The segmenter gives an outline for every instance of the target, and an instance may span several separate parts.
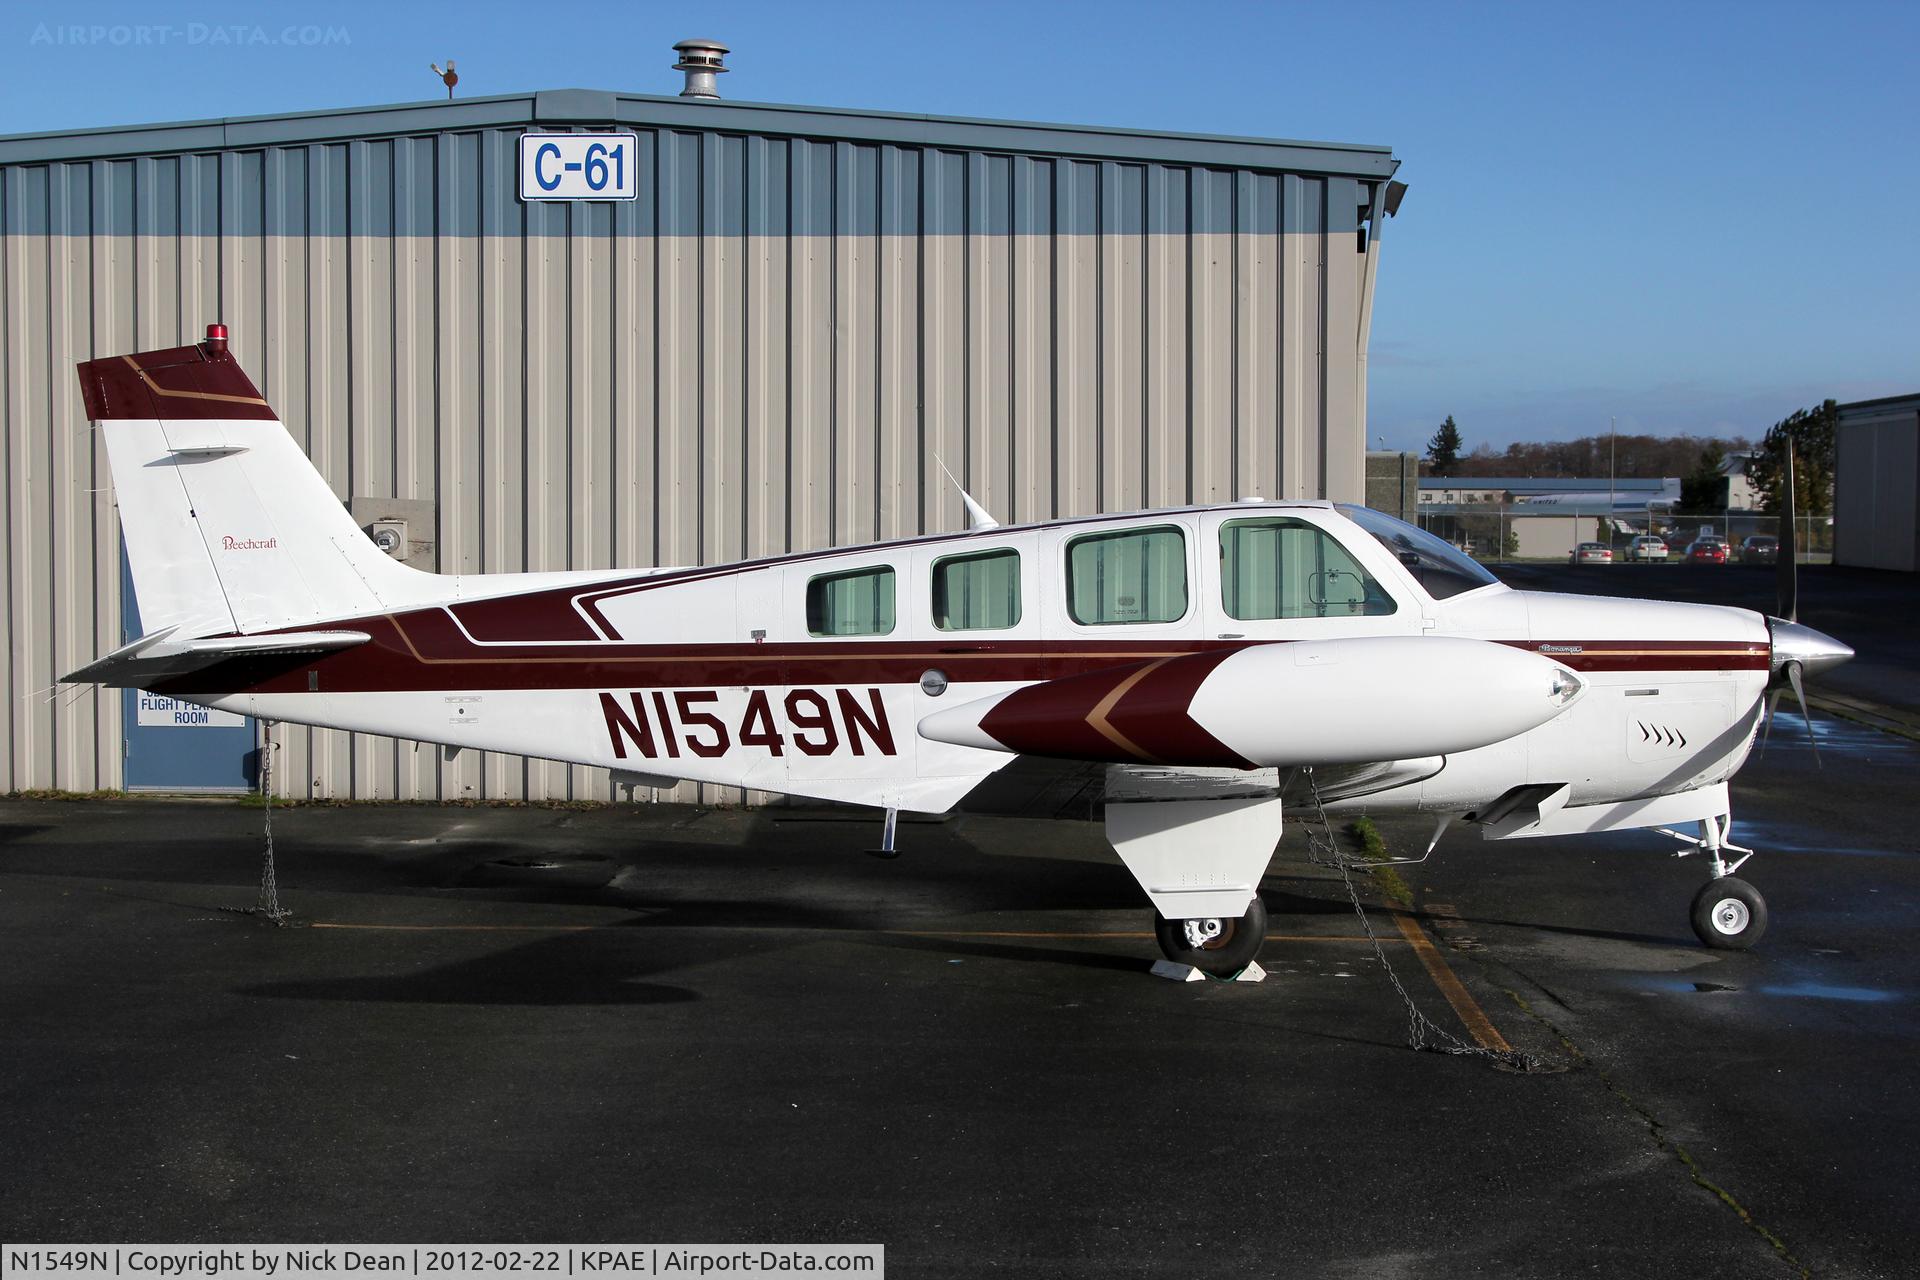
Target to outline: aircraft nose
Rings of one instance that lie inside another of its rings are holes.
[[[1807,675],[1814,676],[1837,667],[1854,657],[1856,652],[1850,647],[1821,632],[1797,623],[1770,617],[1768,621],[1771,633],[1771,669],[1777,673],[1787,662],[1798,662]]]

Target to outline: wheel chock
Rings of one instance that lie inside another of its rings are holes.
[[[1192,966],[1171,961],[1163,958],[1154,962],[1150,972],[1157,977],[1182,983],[1206,981],[1210,976]],[[1231,977],[1211,979],[1220,982],[1237,982],[1256,983],[1264,981],[1267,975],[1265,970],[1255,961]]]

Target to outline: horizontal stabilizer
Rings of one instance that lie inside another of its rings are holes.
[[[169,628],[140,638],[62,677],[62,683],[87,683],[118,687],[148,687],[152,681],[206,667],[221,661],[239,657],[290,656],[328,652],[366,643],[371,639],[369,633],[347,630],[326,630],[247,636],[220,636],[177,640],[172,638],[178,628]]]

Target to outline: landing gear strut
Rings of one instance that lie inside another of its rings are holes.
[[[1659,830],[1687,845],[1676,856],[1705,851],[1711,859],[1711,879],[1698,891],[1691,906],[1691,924],[1696,935],[1709,949],[1746,950],[1757,944],[1768,926],[1768,911],[1764,898],[1751,884],[1732,875],[1754,854],[1752,850],[1730,843],[1731,816],[1703,818],[1698,839],[1664,827]],[[1729,862],[1725,856],[1729,851],[1743,855]]]
[[[1213,977],[1231,978],[1253,962],[1264,940],[1267,928],[1267,913],[1262,901],[1256,894],[1243,915],[1237,918],[1208,917],[1193,919],[1169,919],[1155,914],[1155,936],[1164,955],[1173,963],[1190,966]]]

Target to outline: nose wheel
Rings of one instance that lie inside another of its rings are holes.
[[[1155,915],[1156,938],[1164,955],[1176,964],[1187,965],[1214,977],[1229,978],[1241,972],[1256,958],[1267,932],[1267,912],[1261,899],[1256,895],[1243,915],[1237,918],[1210,917],[1191,919],[1169,919]]]
[[[1691,910],[1691,924],[1696,935],[1709,949],[1746,950],[1757,944],[1768,926],[1768,910],[1763,896],[1750,884],[1732,875],[1754,854],[1752,850],[1730,842],[1730,815],[1702,819],[1698,838],[1664,827],[1656,829],[1682,842],[1676,857],[1704,851],[1711,860],[1711,878],[1695,895]],[[1729,861],[1729,852],[1743,855]]]
[[[1764,898],[1753,886],[1736,877],[1726,876],[1707,882],[1694,897],[1691,913],[1692,928],[1703,944],[1713,949],[1746,950],[1758,942],[1768,926],[1768,911]]]

